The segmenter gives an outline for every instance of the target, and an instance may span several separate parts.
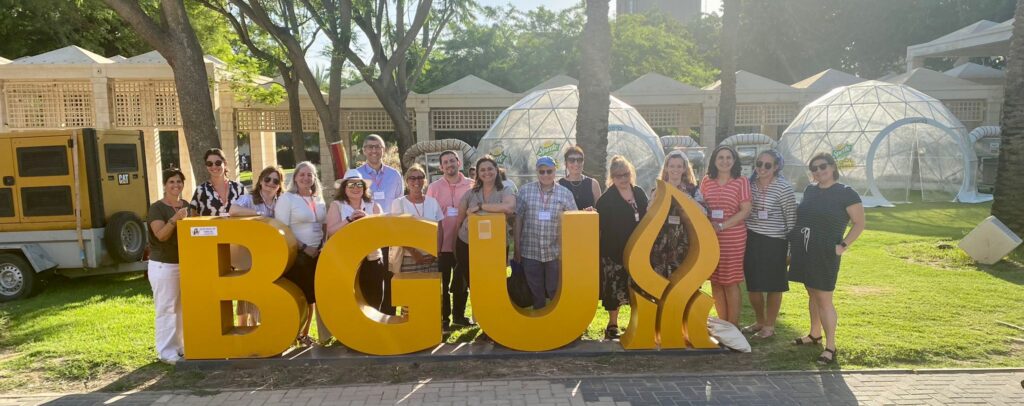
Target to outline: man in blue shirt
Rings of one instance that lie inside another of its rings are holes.
[[[400,172],[394,168],[383,164],[382,159],[386,146],[382,137],[376,134],[369,134],[363,141],[362,150],[367,162],[356,169],[363,178],[370,180],[370,193],[374,201],[386,210],[391,207],[392,202],[402,196],[404,191],[403,178]],[[385,270],[389,265],[389,247],[383,247],[382,251]],[[386,281],[385,291],[390,291],[390,280]]]

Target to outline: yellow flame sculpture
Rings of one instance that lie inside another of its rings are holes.
[[[718,347],[707,332],[707,317],[714,303],[711,297],[700,290],[701,285],[710,277],[719,262],[719,245],[714,229],[695,201],[665,182],[658,180],[656,199],[627,244],[624,258],[631,277],[642,292],[630,288],[631,321],[621,340],[624,349],[677,349],[689,347],[704,349]],[[667,279],[656,273],[651,265],[650,254],[660,230],[667,220],[673,202],[679,204],[685,215],[683,220],[690,237],[690,248],[684,261]],[[658,299],[654,301],[645,298],[641,292]]]

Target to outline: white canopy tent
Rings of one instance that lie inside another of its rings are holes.
[[[838,163],[842,175],[841,182],[852,186],[861,194],[866,206],[891,206],[893,202],[910,202],[911,191],[920,191],[922,201],[945,201],[978,202],[990,200],[992,196],[977,194],[976,179],[977,158],[967,139],[965,128],[941,102],[908,86],[876,81],[869,81],[835,89],[804,107],[793,122],[784,132],[779,146],[786,160],[785,174],[795,182],[799,192],[809,183],[807,167],[808,159],[820,152],[831,153]]]
[[[549,156],[555,159],[559,170],[564,169],[562,158],[565,150],[576,143],[576,121],[579,96],[576,86],[569,85],[533,92],[502,112],[480,142],[477,150],[492,155],[505,168],[508,178],[519,185],[536,179],[535,161],[540,156]],[[634,108],[614,97],[610,97],[607,153],[609,158],[614,155],[624,155],[637,169],[638,184],[647,191],[652,188],[664,157],[663,149],[657,134]],[[579,145],[586,151],[593,150],[586,145]]]

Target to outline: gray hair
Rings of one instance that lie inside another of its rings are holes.
[[[288,186],[288,192],[294,193],[298,194],[298,186],[294,176],[303,169],[308,168],[313,176],[313,183],[311,190],[312,195],[318,195],[322,189],[322,187],[315,165],[309,161],[302,161],[296,165],[292,178]]]

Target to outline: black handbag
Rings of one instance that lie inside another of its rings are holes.
[[[521,263],[514,260],[511,263],[511,274],[507,279],[507,288],[511,299],[514,304],[520,307],[529,307],[533,305],[533,297],[526,279],[524,269]]]

